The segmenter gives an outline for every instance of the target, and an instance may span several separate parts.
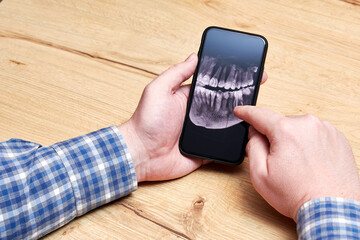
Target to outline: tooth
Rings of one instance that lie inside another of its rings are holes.
[[[218,79],[216,78],[214,78],[214,86],[215,88],[218,84]]]
[[[221,71],[221,67],[217,67],[219,68],[217,69],[215,74],[214,75],[211,79],[210,81],[210,85],[213,87],[217,87],[218,83],[218,81]]]
[[[235,65],[232,65],[229,75],[227,81],[228,81],[232,82],[235,77],[236,67]]]
[[[216,93],[215,108],[215,112],[218,112],[220,109],[222,100],[222,96],[221,91],[219,91]]]
[[[212,102],[211,97],[212,99],[211,93],[214,91],[208,90],[209,91],[208,96],[208,106],[210,107]]]
[[[247,84],[248,72],[246,71],[244,71],[242,75],[242,84],[241,85],[243,88],[247,86]]]
[[[233,79],[234,81],[236,67],[234,66],[236,65],[232,65],[230,71],[230,72],[226,81],[225,85],[225,89],[229,89],[232,85]]]
[[[226,69],[226,66],[225,66],[222,71],[220,78],[220,80],[218,84],[218,87],[223,88],[225,85]]]
[[[257,67],[249,67],[247,73],[248,71],[247,80],[246,82],[248,86],[251,85],[255,84],[254,83],[254,75],[257,70]]]
[[[256,67],[252,67],[251,69],[251,73],[249,75],[249,83],[248,81],[249,85],[253,85],[254,83],[254,72],[255,74],[254,68],[258,69]]]
[[[232,97],[231,95],[232,99],[231,97],[232,105],[232,110],[231,108],[232,112],[236,106],[236,103],[235,92],[232,92]]]
[[[210,82],[210,86],[215,87],[217,86],[218,82],[218,80],[217,79],[213,77],[214,78],[211,78]]]
[[[223,95],[222,104],[222,108],[224,109],[228,109],[231,107],[227,105],[230,105],[230,92],[224,92]]]
[[[248,68],[246,72],[246,75],[245,80],[246,86],[247,86],[251,85],[252,73],[250,69]]]
[[[206,73],[208,71],[209,67],[212,63],[214,60],[212,57],[208,57],[206,61],[205,60],[204,72]]]
[[[198,102],[201,103],[202,102],[201,87],[198,87],[197,92],[196,90],[196,95],[198,99]]]
[[[220,88],[223,88],[225,84],[225,82],[221,79],[218,84],[219,89]]]
[[[249,89],[245,92],[247,93],[244,93],[243,98],[243,104],[246,105],[251,104],[252,97],[251,93],[251,89],[250,88],[246,88]],[[251,94],[246,94],[249,93]]]
[[[237,103],[236,105],[241,105],[243,104],[242,100],[243,96],[243,94],[241,90],[237,91],[236,91],[234,95],[235,98]]]
[[[208,75],[205,75],[201,80],[201,82],[205,85],[209,85],[209,81],[210,79]]]
[[[212,77],[209,82],[209,85],[213,87],[214,85],[214,79]]]
[[[213,107],[214,105],[214,101],[216,93],[213,91],[210,92],[211,100],[210,106]]]
[[[199,74],[197,78],[196,86],[197,85],[202,85],[203,79],[203,78],[202,74]]]
[[[234,78],[232,82],[231,89],[234,90],[235,90],[236,87],[237,89],[238,84],[237,84],[238,70],[236,70],[235,73]]]
[[[225,83],[225,87],[223,87],[227,90],[231,87],[231,83],[232,82],[228,81]]]
[[[195,91],[193,97],[194,95],[194,99],[196,103],[200,103],[199,99],[200,93],[200,92],[199,88],[195,88]]]
[[[250,95],[251,91],[250,92],[250,87],[246,87],[248,88],[243,89],[243,94],[246,95]]]
[[[248,86],[250,86],[254,84],[253,78],[248,79],[248,83],[247,81]]]
[[[235,97],[234,96],[233,103],[233,110],[237,105],[237,101]]]
[[[202,92],[203,96],[203,101],[206,105],[207,103],[207,94],[206,96],[207,89],[203,88],[203,94]]]
[[[200,88],[201,97],[201,101],[202,103],[206,103],[205,88]]]
[[[236,81],[234,79],[231,86],[232,91],[233,90],[236,88]]]
[[[218,79],[220,78],[220,76],[222,68],[220,67],[219,66],[215,73],[213,77],[213,78]]]
[[[231,79],[235,78],[236,72],[236,66],[234,65],[232,65],[229,75],[230,80],[233,80]]]
[[[206,89],[205,90],[205,94],[206,104],[210,105],[210,90]]]
[[[216,63],[214,58],[213,58],[208,61],[206,69],[203,70],[205,70],[205,74],[209,76],[211,76],[214,66],[215,68]]]
[[[252,94],[254,91],[255,86],[250,86],[252,87],[249,87],[250,94]]]
[[[228,97],[228,92],[223,92],[222,94],[222,98],[221,109],[223,110],[229,108],[227,107],[228,103],[228,99],[229,95]]]
[[[213,87],[217,87],[216,86],[214,78],[211,78],[209,82],[209,85]]]
[[[240,89],[242,85],[242,76],[243,72],[241,68],[239,68],[237,72],[236,80],[237,84],[237,87],[235,88]]]
[[[199,75],[202,76],[201,80],[204,85],[209,85],[211,73],[212,73],[212,69],[214,68],[215,64],[216,63],[208,63],[208,67],[207,65],[205,70],[204,68],[204,71]]]
[[[241,81],[238,81],[237,84],[236,89],[240,89],[241,87]]]

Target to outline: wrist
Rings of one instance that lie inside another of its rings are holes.
[[[124,139],[130,153],[132,161],[134,166],[137,179],[138,183],[139,182],[145,181],[146,177],[145,163],[148,157],[146,153],[146,150],[144,145],[137,133],[135,126],[133,124],[130,118],[130,120],[118,126],[117,127],[122,135]]]

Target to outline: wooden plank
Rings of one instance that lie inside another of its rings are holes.
[[[197,52],[202,32],[207,26],[215,25],[263,34],[270,42],[266,66],[269,77],[268,83],[261,87],[258,105],[266,106],[284,114],[298,114],[311,113],[331,122],[347,136],[352,146],[359,168],[360,160],[360,9],[358,1],[234,1],[190,1],[131,1],[107,0],[53,1],[47,0],[27,1],[14,0],[0,2],[0,142],[14,136],[47,145],[104,127],[124,122],[131,116],[146,84],[168,67],[185,58],[191,52]],[[138,190],[127,197],[93,211],[44,238],[50,239],[210,239],[296,239],[295,224],[272,209],[254,190],[249,179],[247,159],[240,167],[230,167],[210,164],[187,176],[174,181],[141,184]]]

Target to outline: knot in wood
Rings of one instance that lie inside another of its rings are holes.
[[[193,208],[197,210],[201,210],[203,207],[205,203],[205,199],[201,197],[200,197],[194,201],[193,204]]]

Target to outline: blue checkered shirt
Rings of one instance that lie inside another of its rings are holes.
[[[297,216],[297,228],[299,239],[360,239],[360,202],[347,199],[331,197],[325,197],[312,200],[304,204],[300,209]]]
[[[132,160],[122,136],[116,127],[110,127],[47,147],[42,147],[38,144],[17,139],[13,139],[0,143],[0,239],[36,239],[64,225],[76,217],[104,204],[128,194],[137,188],[136,176]],[[307,202],[300,209],[298,215],[298,233],[300,239],[360,239],[360,202],[338,198],[322,198]]]
[[[76,217],[104,204],[124,196],[137,189],[137,181],[131,157],[122,136],[116,127],[110,127],[47,147],[43,147],[38,144],[18,139],[13,139],[0,143],[0,239],[36,239],[64,225]]]

